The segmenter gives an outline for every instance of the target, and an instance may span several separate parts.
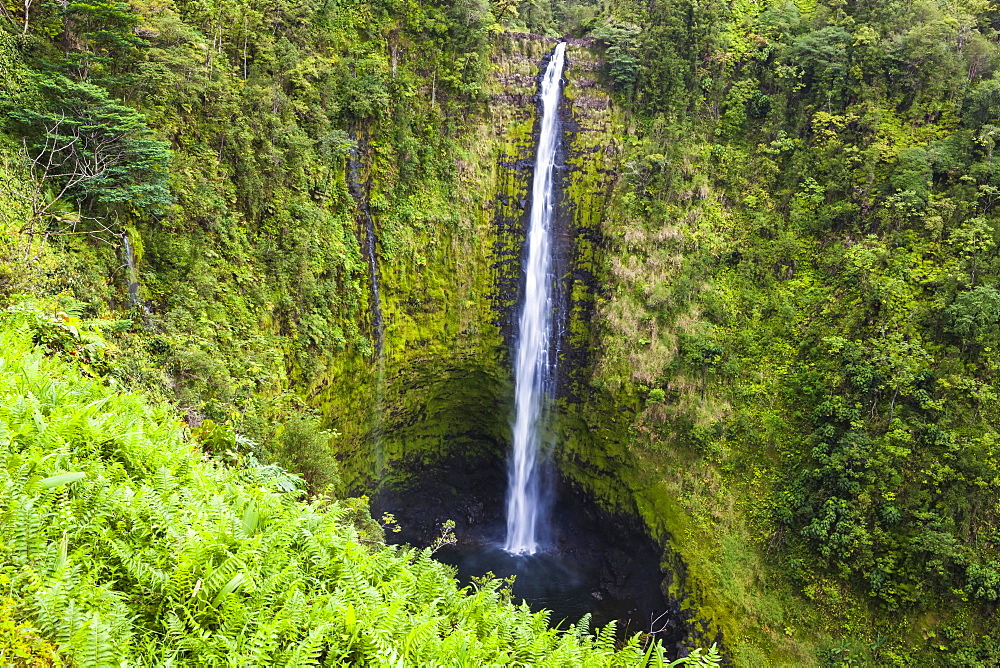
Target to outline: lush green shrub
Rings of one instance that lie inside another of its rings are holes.
[[[334,437],[332,432],[323,429],[315,416],[298,414],[288,420],[283,426],[278,437],[278,457],[287,467],[303,476],[311,489],[318,492],[340,482],[337,475],[338,465],[332,450],[331,441]]]
[[[37,629],[26,623],[18,621],[14,616],[15,605],[13,599],[3,597],[0,601],[0,663],[10,666],[12,665],[27,668],[46,668],[63,665],[54,646],[42,637]]]
[[[992,561],[987,564],[981,565],[973,564],[968,566],[967,573],[968,581],[967,590],[972,596],[985,601],[995,602],[1000,599],[1000,563]]]

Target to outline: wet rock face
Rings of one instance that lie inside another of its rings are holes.
[[[385,511],[395,515],[401,530],[386,537],[393,543],[405,543],[420,547],[430,546],[439,535],[442,524],[450,519],[456,523],[455,534],[461,540],[470,540],[475,527],[491,525],[503,519],[504,498],[506,479],[504,461],[492,457],[469,460],[450,458],[444,461],[411,470],[406,482],[402,487],[381,489],[371,500],[372,515],[379,518]]]
[[[538,135],[539,109],[538,90],[539,78],[547,62],[546,54],[554,47],[545,41],[526,36],[515,36],[498,46],[491,59],[494,70],[492,78],[497,91],[491,97],[488,113],[489,121],[496,129],[495,163],[498,176],[492,202],[493,232],[493,272],[494,286],[490,296],[496,324],[500,329],[504,342],[504,360],[508,359],[514,343],[516,317],[523,262],[522,253],[526,232],[527,218],[531,205],[530,196]]]

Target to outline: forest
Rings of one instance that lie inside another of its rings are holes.
[[[192,0],[0,0],[0,663],[19,665],[482,665],[988,666],[1000,664],[1000,209],[1000,180],[991,164],[1000,134],[1000,6],[984,0]],[[646,535],[662,571],[648,585],[678,607],[678,643],[650,628],[567,620],[521,602],[509,579],[491,574],[465,582],[435,554],[469,535],[467,504],[453,510],[458,532],[408,547],[392,537],[406,520],[371,507],[459,459],[472,469],[502,465],[511,446],[521,288],[536,145],[543,122],[539,84],[558,42],[565,42],[554,252],[558,373],[546,433],[562,488]]]

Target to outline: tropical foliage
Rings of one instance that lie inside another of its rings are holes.
[[[873,662],[906,662],[909,648],[961,648],[961,658],[933,658],[963,666],[997,661],[997,635],[991,591],[998,551],[997,348],[997,219],[993,137],[1000,115],[996,102],[998,9],[992,2],[952,2],[690,2],[617,2],[596,35],[606,42],[609,74],[640,128],[626,156],[628,172],[606,232],[615,245],[603,320],[607,344],[600,380],[649,397],[644,447],[671,462],[686,456],[692,471],[670,473],[680,490],[712,478],[728,497],[708,510],[687,496],[688,509],[709,515],[701,526],[723,543],[738,535],[813,603],[835,614],[831,632],[876,638],[925,609],[947,610],[957,620],[941,643],[941,628],[924,628],[924,638],[866,654]],[[881,631],[864,631],[863,618],[885,620]],[[735,520],[731,505],[748,509]]]
[[[1000,432],[1000,275],[995,145],[1000,132],[998,8],[982,0],[608,0],[484,0],[289,2],[150,0],[52,3],[0,0],[0,302],[37,350],[7,332],[11,372],[9,430],[6,504],[34,524],[9,525],[11,601],[0,606],[0,644],[46,666],[54,641],[68,657],[78,650],[137,656],[159,639],[181,660],[218,651],[235,637],[291,639],[291,619],[315,619],[318,647],[346,633],[350,641],[314,655],[355,657],[413,633],[412,648],[439,647],[452,602],[394,630],[366,625],[359,606],[410,611],[409,604],[315,584],[350,548],[372,588],[412,576],[443,583],[447,575],[416,553],[382,553],[377,532],[354,504],[322,495],[340,479],[332,451],[339,434],[308,407],[332,386],[350,398],[375,354],[368,266],[358,243],[355,193],[365,194],[376,221],[378,256],[414,284],[389,325],[480,335],[448,279],[465,265],[455,237],[486,247],[459,214],[483,209],[468,195],[469,172],[493,170],[472,125],[494,134],[490,60],[511,56],[498,31],[588,36],[601,46],[625,136],[610,138],[607,153],[621,159],[601,232],[593,388],[600,416],[639,407],[627,431],[635,454],[690,520],[668,527],[714,591],[747,582],[734,607],[764,653],[785,642],[820,647],[808,660],[979,665],[998,661]],[[284,574],[261,571],[264,536],[311,555]],[[95,378],[179,404],[191,434],[131,395],[116,395]],[[477,593],[481,605],[500,616],[503,587],[495,582]],[[539,647],[573,653],[583,646],[552,633]],[[461,294],[486,302],[492,268]],[[300,611],[278,586],[299,581],[306,603]],[[463,627],[476,656],[491,656],[486,637]],[[122,546],[113,546],[105,511],[121,518]],[[88,404],[105,400],[121,408],[121,424]],[[18,292],[53,296],[45,306],[13,299]],[[280,631],[258,613],[288,609]],[[294,500],[304,481],[318,497],[309,503]],[[221,463],[195,464],[194,445]],[[277,534],[278,524],[324,538]],[[512,629],[541,624],[515,613]],[[106,318],[98,330],[82,326],[86,317]],[[354,604],[354,631],[342,622]],[[428,332],[409,332],[420,348]]]
[[[6,311],[0,322],[0,396],[0,577],[6,596],[0,608],[0,657],[32,665],[52,665],[61,659],[80,665],[401,665],[659,665],[663,661],[657,646],[642,647],[638,637],[619,647],[612,626],[590,636],[587,620],[563,632],[549,628],[548,614],[513,605],[504,581],[486,578],[472,591],[459,591],[449,568],[433,560],[429,551],[386,547],[362,500],[318,496],[303,502],[300,491],[277,483],[256,464],[224,465],[206,457],[190,440],[169,407],[148,405],[140,396],[115,392],[85,370],[64,347],[32,342],[60,325],[26,308]],[[707,664],[694,654],[691,665]]]

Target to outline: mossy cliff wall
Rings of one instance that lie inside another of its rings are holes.
[[[600,75],[601,52],[588,44],[572,44],[569,49],[562,114],[566,152],[562,183],[561,215],[562,287],[567,315],[560,357],[560,380],[554,455],[560,475],[610,512],[636,517],[651,537],[662,547],[663,591],[692,610],[707,641],[740,639],[730,603],[717,595],[716,577],[700,567],[707,565],[696,543],[688,539],[687,519],[672,490],[665,485],[663,471],[635,445],[639,415],[644,405],[631,385],[610,382],[600,363],[610,333],[601,330],[597,311],[608,296],[604,291],[616,282],[610,276],[614,259],[608,235],[620,233],[616,202],[627,190],[622,182],[627,168],[628,117],[609,95],[609,87]],[[694,559],[696,568],[690,567],[687,560]]]
[[[521,250],[533,162],[537,111],[535,97],[540,64],[552,45],[545,40],[507,35],[496,39],[492,53],[487,91],[489,102],[480,109],[471,108],[467,119],[456,119],[461,128],[460,148],[455,166],[455,185],[447,192],[416,192],[403,201],[388,201],[377,175],[380,157],[371,149],[361,156],[365,181],[371,184],[370,205],[378,240],[378,265],[385,341],[383,355],[330,353],[322,372],[309,381],[309,402],[320,409],[326,423],[341,432],[336,445],[346,486],[358,492],[398,480],[415,464],[428,464],[453,454],[474,459],[486,454],[498,455],[507,448],[511,390],[509,368],[510,318],[517,295]],[[396,232],[402,214],[411,233],[402,240]]]
[[[497,39],[492,50],[488,104],[463,121],[462,150],[456,166],[458,184],[448,201],[443,193],[424,193],[404,206],[384,201],[377,174],[379,156],[370,149],[362,153],[362,179],[370,188],[370,204],[376,230],[385,346],[381,359],[372,351],[350,354],[331,352],[309,384],[309,402],[321,410],[326,422],[340,433],[337,446],[346,486],[358,490],[405,476],[409,464],[428,464],[451,454],[471,458],[486,454],[504,454],[509,444],[511,382],[510,364],[538,122],[537,88],[539,76],[558,40],[508,34]],[[563,403],[559,459],[566,458],[568,476],[588,480],[584,468],[576,469],[577,448],[593,450],[587,457],[612,457],[605,464],[624,461],[598,444],[621,442],[620,437],[584,441],[575,435],[578,425],[586,435],[599,430],[626,433],[628,414],[594,409],[590,377],[592,361],[601,341],[591,327],[602,265],[603,216],[621,173],[623,118],[600,79],[600,50],[585,42],[570,42],[561,115],[564,153],[558,181],[559,212],[556,264],[560,279],[560,393]],[[386,243],[402,207],[413,219],[406,222],[419,233],[391,248]]]

